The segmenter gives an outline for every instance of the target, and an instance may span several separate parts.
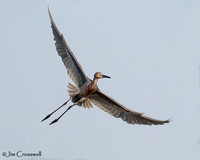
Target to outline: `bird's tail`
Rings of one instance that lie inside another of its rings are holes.
[[[68,83],[67,87],[70,89],[66,90],[69,92],[69,96],[72,97],[77,96],[75,95],[79,94],[80,90],[79,92],[79,88],[70,83]]]
[[[85,108],[91,108],[93,107],[89,99],[85,97],[85,98],[83,97],[79,94],[80,92],[79,88],[70,83],[68,83],[67,87],[70,89],[66,90],[69,92],[69,96],[72,98],[72,102],[77,103],[77,105]]]

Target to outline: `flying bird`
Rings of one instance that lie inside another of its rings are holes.
[[[55,24],[48,7],[48,11],[51,23],[51,27],[53,32],[55,43],[56,49],[64,64],[67,70],[68,75],[73,81],[76,85],[69,83],[68,85],[69,99],[62,105],[54,111],[46,116],[42,121],[47,119],[54,113],[65,105],[71,100],[73,104],[59,117],[50,123],[50,125],[56,122],[70,109],[74,106],[77,105],[81,107],[88,108],[92,108],[93,104],[116,118],[120,118],[130,124],[156,125],[162,125],[169,122],[169,120],[159,120],[151,118],[146,116],[142,113],[136,112],[123,106],[112,98],[103,93],[97,86],[98,79],[109,78],[111,77],[105,75],[100,72],[96,72],[94,75],[93,80],[89,79],[84,72],[81,66],[70,49],[63,36],[59,31]]]

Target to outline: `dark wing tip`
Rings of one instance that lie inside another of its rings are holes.
[[[170,120],[163,120],[165,121],[161,121],[156,125],[163,125],[170,122]]]
[[[171,122],[171,119],[169,119],[161,121],[162,125],[163,124]]]
[[[54,21],[50,12],[49,6],[48,8],[48,13],[50,18],[51,24],[53,26],[51,26],[53,30],[53,31],[55,37],[55,32],[54,32],[55,30],[57,34],[61,37],[62,37],[62,36],[57,27]]]
[[[52,20],[52,18],[49,7],[48,5],[48,13],[51,20]]]
[[[172,121],[172,119],[167,119],[169,120],[164,121],[164,123],[168,123]]]
[[[138,120],[139,119],[144,122],[140,124],[153,125],[163,125],[170,122],[170,119],[166,120],[160,120],[152,118],[149,117],[144,115],[140,115],[140,119],[138,116]]]

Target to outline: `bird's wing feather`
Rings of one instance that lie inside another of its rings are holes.
[[[161,125],[169,122],[169,120],[165,120],[165,121],[154,119],[143,115],[143,113],[139,113],[131,110],[127,108],[120,104],[110,97],[101,92],[101,91],[98,90],[89,97],[92,103],[99,107],[101,109],[113,116],[117,118],[120,118],[130,124],[136,124],[153,125],[151,124],[157,125]]]
[[[56,49],[60,57],[61,57],[64,64],[67,70],[67,72],[70,77],[78,87],[82,86],[87,80],[87,78],[81,66],[77,60],[76,59],[66,42],[63,35],[61,34],[56,26],[48,7],[48,11],[51,22],[51,27],[53,32],[55,43]]]

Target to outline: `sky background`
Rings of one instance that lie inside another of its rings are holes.
[[[0,117],[1,130],[0,135],[0,159],[63,160],[158,160],[200,160],[200,154],[200,50],[200,0],[84,0],[0,0],[0,104],[1,108]],[[57,123],[51,126],[47,125],[65,110],[67,106],[43,123],[40,122],[44,117],[68,99],[67,86],[68,82],[72,83],[61,60],[56,51],[47,10],[48,4],[56,25],[63,34],[71,49],[83,68],[88,77],[93,78],[94,73],[99,71],[113,78],[109,79],[99,80],[98,86],[103,92],[112,97],[125,106],[135,111],[144,113],[148,116],[162,120],[169,119],[173,120],[168,124],[161,126],[130,125],[121,120],[113,117],[96,107],[89,109],[74,107]],[[21,151],[27,153],[42,151],[42,157],[11,157],[7,158],[2,156],[2,152],[14,152]]]

